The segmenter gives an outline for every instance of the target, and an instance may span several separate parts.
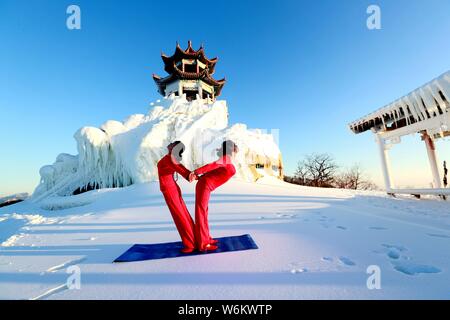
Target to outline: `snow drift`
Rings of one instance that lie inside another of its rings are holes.
[[[156,164],[165,153],[168,143],[175,140],[181,140],[186,146],[183,163],[188,168],[193,169],[215,159],[217,149],[223,140],[232,139],[238,144],[240,151],[235,162],[237,171],[236,178],[246,181],[254,181],[265,175],[281,176],[281,155],[273,135],[264,133],[260,130],[250,130],[243,124],[228,125],[228,109],[225,101],[219,100],[209,104],[200,99],[189,101],[184,97],[171,96],[151,104],[153,107],[147,115],[139,114],[131,115],[122,122],[111,120],[104,123],[100,128],[90,127],[83,127],[73,135],[77,143],[78,155],[60,154],[53,165],[44,166],[40,170],[41,181],[35,190],[32,197],[33,201],[39,201],[51,196],[65,196],[74,194],[83,189],[120,187],[158,180]]]

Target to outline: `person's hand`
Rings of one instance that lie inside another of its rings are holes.
[[[191,172],[189,175],[188,180],[189,178],[189,182],[193,182],[193,181],[198,179],[198,176],[194,173],[196,172]]]

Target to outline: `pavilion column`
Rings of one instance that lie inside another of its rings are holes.
[[[435,146],[434,142],[432,139],[427,133],[423,133],[422,138],[425,142],[429,161],[431,170],[433,177],[433,187],[436,188],[441,188],[441,181],[438,166],[437,155],[436,157]]]
[[[384,139],[377,133],[375,133],[376,141],[379,147],[379,151],[380,155],[383,174],[386,191],[387,193],[391,193],[392,187],[392,183],[390,171],[390,164],[388,150],[389,152],[389,146],[387,145],[386,144]]]
[[[203,97],[203,93],[202,95],[203,89],[200,81],[197,82],[198,90],[199,99],[202,99]]]
[[[178,95],[181,97],[183,94],[183,88],[182,83],[183,82],[179,81],[178,86]]]

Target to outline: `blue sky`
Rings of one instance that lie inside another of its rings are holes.
[[[381,184],[378,153],[371,133],[355,136],[347,129],[347,123],[390,102],[450,69],[448,36],[450,32],[450,0],[332,1],[222,1],[196,1],[195,5],[181,1],[110,1],[0,0],[0,136],[2,148],[0,160],[0,195],[23,191],[31,192],[39,180],[38,170],[43,165],[52,163],[60,152],[77,154],[73,133],[84,125],[98,126],[108,119],[121,120],[131,114],[148,112],[150,102],[159,98],[151,73],[163,74],[160,52],[172,54],[177,40],[184,47],[190,38],[195,48],[203,43],[209,57],[220,56],[215,77],[226,76],[228,81],[220,97],[228,101],[231,123],[244,122],[251,128],[280,129],[280,144],[287,172],[291,174],[301,156],[313,152],[329,152],[345,167],[359,162],[375,181]],[[394,147],[392,154],[395,180],[400,184],[427,184],[430,179],[425,149],[419,137],[415,136]],[[82,14],[82,30],[66,29],[66,8],[71,4],[79,4]],[[382,15],[382,29],[369,31],[366,26],[366,9],[371,4],[380,5]],[[449,140],[438,142],[439,158],[450,160]]]

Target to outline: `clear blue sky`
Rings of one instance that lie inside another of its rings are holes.
[[[23,191],[31,192],[39,180],[38,170],[43,165],[53,163],[57,154],[64,152],[77,154],[73,133],[84,125],[98,126],[108,119],[122,120],[130,114],[148,112],[150,102],[159,98],[151,73],[163,74],[160,52],[172,53],[178,40],[184,47],[190,38],[195,48],[203,42],[210,57],[219,56],[216,77],[226,76],[228,81],[221,96],[228,101],[231,123],[244,122],[251,128],[280,129],[280,144],[287,172],[291,174],[301,156],[313,152],[329,152],[344,166],[359,161],[377,182],[381,183],[377,148],[370,133],[356,136],[348,130],[347,123],[388,103],[450,69],[450,18],[450,0],[332,1],[174,1],[158,1],[0,0],[0,136],[1,146],[0,169],[0,195]],[[417,177],[423,177],[422,182],[430,181],[425,150],[417,135],[394,149],[393,158],[399,180],[406,184],[415,182]],[[369,4],[378,4],[382,11],[382,30],[369,31],[366,27],[366,9]],[[66,27],[66,8],[71,4],[80,5],[82,13],[82,30],[69,31]],[[438,143],[439,156],[450,161],[449,140]]]

